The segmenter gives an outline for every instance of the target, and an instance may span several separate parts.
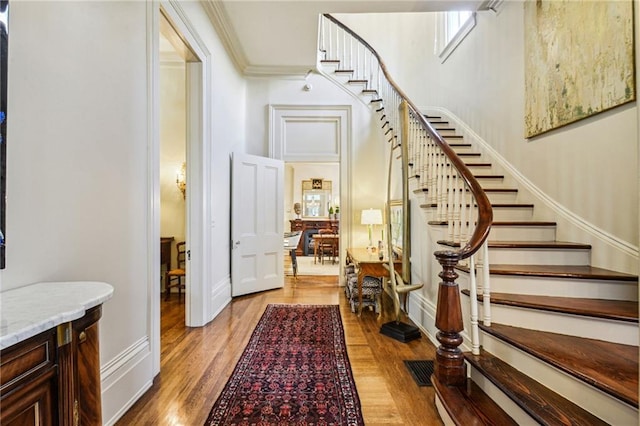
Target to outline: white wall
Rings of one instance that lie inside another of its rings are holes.
[[[113,298],[104,305],[100,330],[101,346],[100,354],[103,367],[133,347],[148,353],[148,277],[147,205],[148,195],[146,27],[146,4],[138,2],[12,2],[10,20],[9,75],[8,177],[7,182],[7,267],[2,273],[2,290],[42,281],[92,280],[109,282],[116,289]],[[133,372],[143,374],[137,385],[151,380],[150,361],[139,360]],[[113,374],[103,378],[111,385],[118,373]],[[105,413],[107,419],[111,406],[107,403]]]
[[[9,99],[11,123],[9,127],[7,209],[7,268],[3,273],[2,290],[40,281],[61,280],[93,280],[106,281],[115,287],[115,297],[104,306],[102,360],[108,360],[133,341],[146,333],[147,275],[147,243],[146,238],[147,194],[146,69],[145,4],[136,2],[12,2],[10,15]]]
[[[115,289],[113,298],[105,303],[100,328],[103,395],[103,421],[111,424],[150,385],[154,375],[150,352],[150,298],[152,283],[148,263],[151,255],[148,229],[150,121],[148,99],[151,54],[147,51],[148,13],[146,2],[12,2],[10,21],[8,161],[7,198],[7,268],[2,271],[1,289],[5,290],[40,281],[95,280],[109,282]],[[213,95],[208,113],[216,119],[206,143],[210,145],[212,168],[209,198],[213,209],[211,254],[212,282],[204,283],[208,290],[229,291],[229,221],[230,154],[233,149],[245,150],[245,82],[233,67],[199,3],[185,2],[179,4],[211,56],[210,78]],[[221,309],[223,302],[211,309]]]

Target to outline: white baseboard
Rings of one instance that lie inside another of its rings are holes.
[[[102,405],[103,423],[107,425],[113,425],[151,386],[153,381],[151,349],[148,336],[144,336],[101,368]]]

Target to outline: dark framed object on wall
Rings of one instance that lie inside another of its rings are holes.
[[[8,84],[7,80],[8,62],[8,30],[9,0],[0,0],[0,269],[5,269],[5,258],[6,216],[6,177],[7,155],[6,149],[7,137],[7,90]]]

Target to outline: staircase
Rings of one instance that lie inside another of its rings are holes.
[[[478,173],[496,180],[486,183],[495,218],[488,239],[491,317],[488,325],[480,325],[482,347],[479,354],[464,353],[471,379],[478,386],[471,393],[464,389],[454,396],[442,391],[442,385],[435,384],[440,399],[448,395],[445,408],[455,424],[464,424],[455,418],[456,406],[464,405],[471,411],[484,409],[487,394],[517,424],[583,424],[638,425],[638,276],[590,266],[590,246],[582,243],[557,241],[555,237],[556,223],[536,220],[534,204],[520,201],[518,188],[505,184],[505,177],[492,172],[492,162],[482,157],[482,168]],[[466,298],[462,300],[463,318],[469,318],[470,292],[469,265],[458,265],[459,283]],[[450,134],[456,130],[440,116],[428,116],[432,124],[445,127]],[[427,218],[434,217],[433,204],[421,203]],[[430,219],[429,226],[443,229],[447,223]],[[441,239],[438,244],[444,247],[456,247],[460,244]],[[424,196],[424,188],[416,187],[413,193],[419,197]],[[465,144],[465,152],[474,153],[473,147]],[[478,302],[483,304],[483,297],[477,296]],[[485,312],[481,311],[478,316],[483,319]]]
[[[497,171],[490,159],[456,131],[456,127],[448,117],[431,114],[424,117],[473,173],[491,202],[494,217],[485,250],[477,263],[472,257],[454,266],[461,295],[466,380],[458,386],[445,385],[435,374],[432,379],[436,392],[436,404],[445,424],[470,425],[544,424],[549,425],[638,425],[638,276],[590,266],[591,248],[587,243],[556,241],[556,222],[537,220],[535,203],[525,199],[511,179]],[[461,195],[435,201],[434,186],[425,180],[426,166],[417,160],[420,155],[410,153],[408,178],[414,203],[419,203],[431,235],[439,236],[433,241],[434,251],[461,250],[470,237],[465,237],[465,228],[472,229],[476,219],[474,215],[475,202],[465,196],[469,189],[463,189]],[[401,140],[397,112],[389,110],[383,99],[384,85],[376,84],[381,78],[375,71],[358,74],[352,61],[325,56],[332,50],[321,46],[320,70],[369,105],[380,120],[382,130],[392,147]],[[443,204],[457,212],[456,221],[441,212]],[[458,190],[444,187],[444,193]],[[425,286],[436,286],[436,281]]]

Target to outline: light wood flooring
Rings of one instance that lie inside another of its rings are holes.
[[[184,298],[180,302],[174,294],[168,302],[162,301],[161,326],[161,371],[150,388],[119,421],[116,425],[203,425],[213,404],[225,385],[267,304],[271,303],[340,304],[349,356],[366,425],[443,425],[435,408],[433,387],[418,387],[402,361],[406,359],[423,360],[435,358],[435,348],[426,337],[407,343],[402,343],[380,334],[380,324],[390,321],[391,301],[387,298],[384,303],[385,313],[379,317],[372,311],[366,310],[360,319],[350,311],[343,289],[337,285],[337,276],[299,276],[297,280],[286,276],[284,288],[236,298],[207,326],[199,328],[185,328],[184,323]]]

